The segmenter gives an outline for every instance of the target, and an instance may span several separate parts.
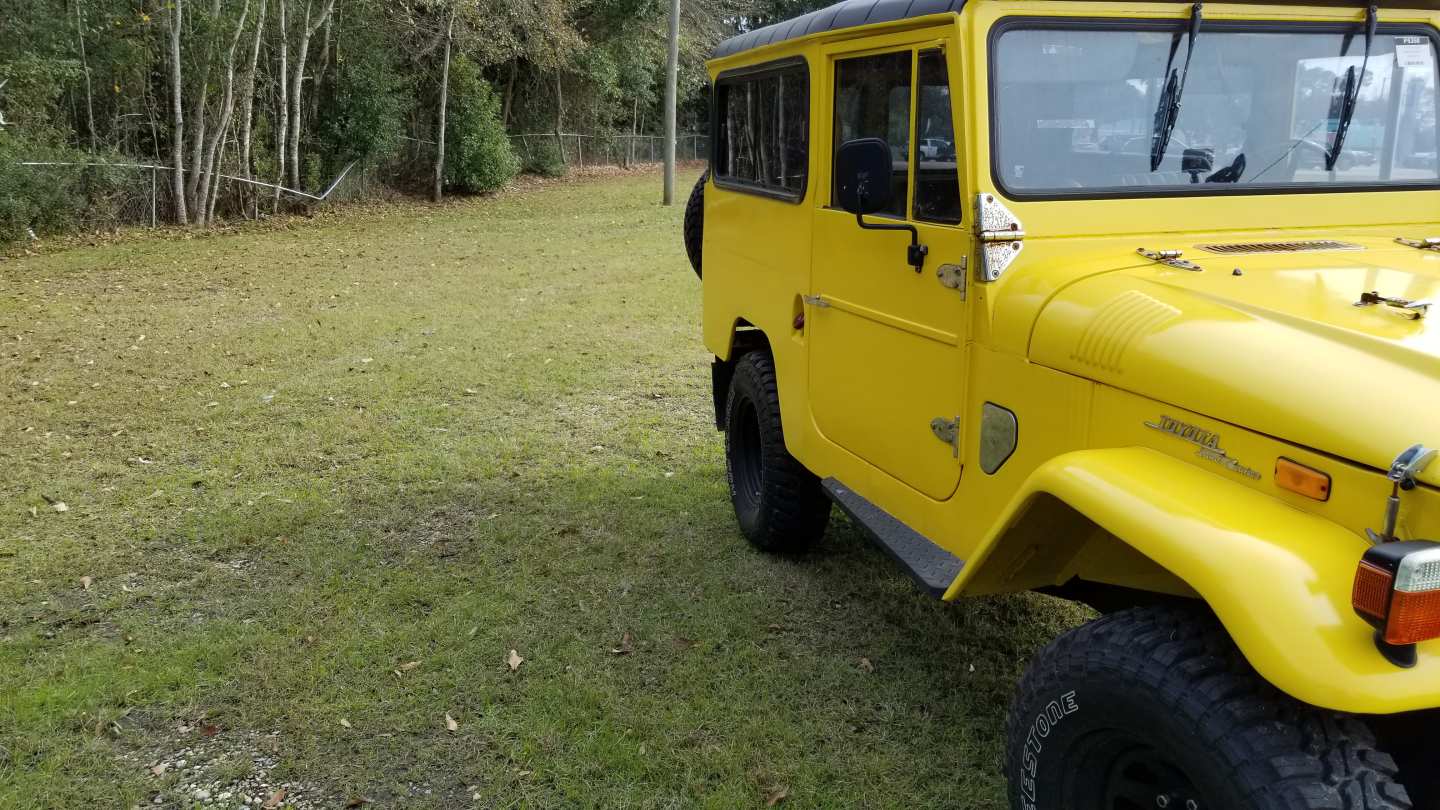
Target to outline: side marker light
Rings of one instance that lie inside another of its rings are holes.
[[[1331,493],[1331,479],[1329,475],[1284,457],[1277,459],[1275,470],[1275,482],[1278,487],[1318,501],[1328,501]]]

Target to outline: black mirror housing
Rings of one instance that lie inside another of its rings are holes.
[[[885,140],[877,138],[866,138],[848,141],[842,144],[836,156],[834,178],[837,199],[842,209],[850,213],[860,215],[872,214],[890,209],[893,201],[892,179],[894,168],[890,147]]]

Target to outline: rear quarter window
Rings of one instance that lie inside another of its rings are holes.
[[[715,90],[715,148],[711,163],[716,184],[724,187],[796,201],[803,198],[808,180],[809,112],[809,74],[804,62],[792,61],[771,67],[762,67],[718,78]]]

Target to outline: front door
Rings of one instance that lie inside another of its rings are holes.
[[[886,50],[846,51],[844,44],[828,54],[826,91],[832,100],[828,161],[832,164],[840,144],[858,138],[883,138],[892,154],[894,201],[889,211],[866,218],[880,224],[913,224],[929,254],[918,271],[908,260],[909,233],[865,230],[834,201],[833,183],[821,190],[815,221],[809,324],[811,410],[824,437],[934,500],[948,499],[957,488],[961,469],[959,450],[965,425],[960,422],[966,374],[966,256],[972,240],[965,228],[958,164],[962,149],[956,135],[953,73],[960,59],[940,40],[898,41]]]

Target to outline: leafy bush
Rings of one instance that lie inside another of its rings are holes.
[[[525,172],[548,177],[562,177],[566,172],[566,165],[556,142],[550,137],[527,138],[523,168]]]
[[[447,129],[446,181],[454,188],[473,193],[491,192],[504,187],[520,171],[520,162],[507,136],[501,117],[500,99],[472,61],[460,56],[451,64],[450,93]]]
[[[122,190],[127,170],[96,166],[61,165],[55,166],[20,166],[21,162],[50,163],[82,163],[96,159],[86,153],[66,147],[56,147],[14,137],[0,129],[0,243],[25,239],[32,228],[38,235],[72,230],[87,220],[109,220],[114,218],[114,200]]]

